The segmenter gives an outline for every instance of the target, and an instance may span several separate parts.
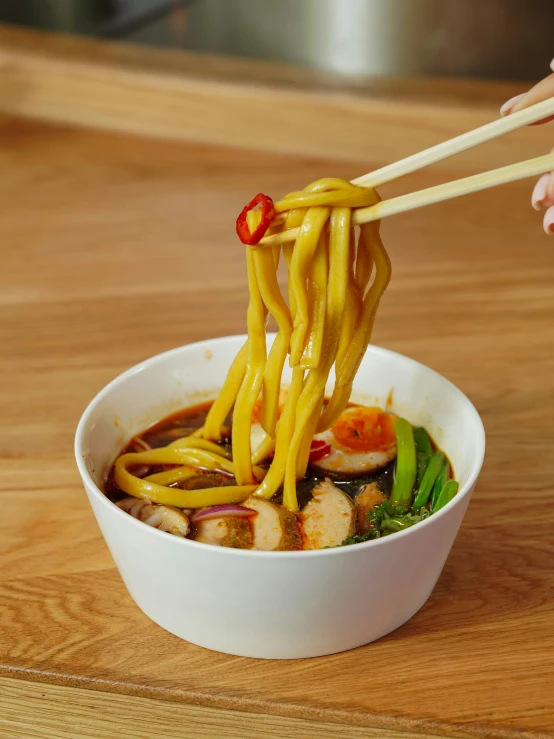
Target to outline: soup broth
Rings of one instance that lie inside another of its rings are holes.
[[[267,503],[274,515],[273,528],[284,530],[296,526],[298,535],[290,537],[274,535],[280,549],[318,548],[355,543],[395,533],[431,515],[446,482],[453,479],[452,468],[446,456],[442,454],[424,429],[412,428],[417,467],[417,488],[410,506],[400,505],[392,499],[397,462],[396,448],[390,457],[376,458],[368,470],[366,460],[383,445],[383,426],[392,422],[395,417],[379,409],[349,404],[343,415],[327,436],[328,441],[317,442],[305,474],[296,484],[299,512],[293,515],[283,507],[282,488]],[[253,513],[252,496],[243,505],[233,506],[237,510],[220,511],[221,515],[202,519],[201,513],[211,508],[180,509],[180,514],[191,523],[171,532],[208,543],[241,548],[257,548],[251,530],[264,515],[264,510]],[[212,404],[208,402],[189,407],[170,415],[133,438],[117,457],[160,449],[192,435],[203,427]],[[167,481],[167,487],[176,490],[196,491],[237,485],[234,476],[224,469],[199,469],[184,477]],[[152,518],[155,505],[149,500],[133,502],[117,484],[114,463],[105,481],[105,493],[110,500],[147,523],[145,516],[157,522],[160,516]],[[129,468],[134,475],[146,480],[161,473],[172,474],[180,465],[140,463]],[[423,505],[414,506],[431,460],[438,470]],[[231,418],[228,418],[218,445],[229,458],[232,449]],[[259,463],[260,475],[270,467],[272,454]],[[321,531],[305,533],[304,528],[315,527]],[[224,531],[225,536],[218,540],[218,527]],[[242,514],[241,508],[252,511],[252,516]],[[337,460],[333,465],[327,460],[337,454]],[[310,513],[310,504],[318,509]],[[204,531],[208,526],[217,532]],[[156,508],[174,508],[162,505]]]

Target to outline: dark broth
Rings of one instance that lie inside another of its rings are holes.
[[[168,416],[132,439],[118,456],[128,452],[144,451],[143,441],[152,448],[163,447],[179,438],[188,436],[203,425],[212,403],[211,401],[186,408]],[[395,460],[375,473],[352,476],[339,475],[328,472],[323,476],[321,472],[309,467],[306,476],[297,483],[297,495],[300,509],[311,500],[313,488],[326,477],[330,480],[353,500],[366,483],[376,482],[379,488],[389,498],[393,483]],[[190,490],[236,484],[234,478],[227,475],[206,471],[186,480],[174,483],[170,487]],[[127,496],[114,482],[112,466],[105,482],[105,493],[109,499],[115,502]],[[149,474],[171,468],[167,466],[150,467]],[[275,502],[282,503],[282,495],[280,491],[271,499]],[[224,438],[221,444],[230,449],[230,436]]]

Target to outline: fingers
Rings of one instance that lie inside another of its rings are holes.
[[[539,211],[545,208],[547,209],[544,216],[543,223],[545,232],[549,235],[554,234],[554,173],[544,174],[537,182],[532,194],[532,205],[535,210]]]
[[[554,207],[550,206],[547,210],[544,217],[543,224],[544,229],[548,236],[554,234]]]
[[[544,174],[538,181],[532,193],[532,205],[535,210],[540,211],[542,208],[547,207],[554,206],[554,177],[550,174]]]
[[[511,98],[502,105],[500,109],[500,116],[504,117],[508,115],[512,112],[515,105],[524,98],[525,98],[528,93],[521,93]]]
[[[537,103],[548,99],[554,97],[554,74],[551,74],[538,83],[528,91],[520,94],[512,98],[502,105],[500,112],[501,117],[514,113]],[[549,66],[554,70],[554,59]],[[539,123],[544,123],[553,118],[549,118]]]
[[[501,117],[506,116],[535,104],[554,97],[554,74],[550,74],[527,92],[515,96],[502,105],[500,112]],[[554,173],[543,175],[537,182],[533,191],[531,199],[533,208],[538,211],[546,207],[546,211],[543,220],[544,231],[549,235],[554,234]],[[538,123],[545,123],[550,120],[554,120],[553,116]],[[554,59],[549,66],[554,71]]]
[[[552,235],[554,232],[554,176],[551,174],[545,174],[538,181],[533,191],[532,198],[532,205],[538,211],[545,207],[547,208],[543,221],[543,226],[547,235]]]
[[[554,73],[549,75],[539,82],[526,93],[520,99],[515,101],[510,111],[511,113],[516,112],[544,100],[554,97]]]

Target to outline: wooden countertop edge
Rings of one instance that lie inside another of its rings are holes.
[[[242,697],[223,696],[193,691],[183,691],[162,687],[157,688],[136,683],[81,677],[57,672],[15,668],[8,665],[0,665],[0,716],[2,712],[3,697],[7,692],[1,688],[10,687],[12,691],[39,694],[54,686],[58,692],[65,691],[68,699],[77,691],[94,692],[97,701],[109,703],[116,696],[136,699],[146,705],[150,702],[175,704],[188,710],[199,709],[194,712],[198,717],[202,711],[218,710],[218,716],[239,712],[245,717],[264,717],[264,721],[271,719],[275,730],[275,722],[283,722],[282,737],[289,736],[285,731],[288,722],[293,719],[303,721],[312,727],[318,724],[320,739],[334,739],[344,736],[335,733],[336,727],[353,730],[352,739],[363,736],[354,731],[361,728],[366,730],[363,737],[370,736],[367,731],[377,732],[374,736],[382,736],[386,739],[411,739],[415,737],[438,737],[464,739],[548,739],[547,735],[535,732],[500,729],[488,726],[453,724],[362,712],[349,712],[325,708],[319,709],[287,702],[260,701]],[[259,735],[253,726],[253,733],[246,732],[241,735],[246,739],[258,739]],[[122,701],[118,710],[120,715],[126,702]],[[135,716],[130,703],[129,716]],[[290,736],[300,737],[297,731]],[[73,705],[73,701],[68,700],[66,705]],[[39,690],[35,690],[37,685],[44,686]],[[323,730],[325,725],[329,726],[330,730]]]
[[[511,83],[417,78],[395,78],[353,79],[280,65],[67,36],[0,26],[0,114],[141,135],[289,154],[358,161],[366,158],[387,160],[413,153],[414,146],[423,148],[496,117],[499,104],[521,88]],[[505,162],[505,147],[498,147],[496,160]],[[401,134],[409,114],[410,137]],[[482,158],[468,158],[468,166],[474,166]],[[494,142],[488,146],[494,162]]]
[[[34,30],[0,23],[0,47],[3,53],[14,53],[41,58],[45,61],[60,61],[116,67],[129,72],[149,73],[168,77],[197,79],[203,82],[211,81],[307,92],[336,92],[358,96],[406,101],[463,105],[468,103],[488,109],[493,101],[521,90],[522,84],[514,81],[482,80],[446,77],[404,76],[364,76],[344,75],[281,63],[136,44]]]

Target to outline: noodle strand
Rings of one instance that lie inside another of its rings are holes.
[[[350,400],[354,378],[370,341],[377,308],[391,276],[390,261],[379,236],[379,223],[361,225],[357,244],[351,209],[376,204],[380,198],[374,189],[360,188],[341,178],[324,178],[311,183],[303,191],[293,192],[273,205],[278,217],[272,222],[271,233],[300,226],[296,241],[281,248],[288,270],[288,306],[277,277],[281,247],[246,246],[246,261],[250,298],[247,315],[248,338],[232,363],[220,393],[208,413],[203,428],[163,448],[125,454],[117,459],[114,470],[115,482],[125,493],[160,503],[191,508],[244,501],[251,493],[269,500],[282,488],[284,505],[292,511],[298,511],[296,483],[307,473],[313,435],[333,426]],[[236,485],[187,491],[178,487],[201,470],[214,471],[235,478]],[[261,396],[260,424],[266,434],[255,450],[251,448],[252,415]],[[287,355],[293,376],[282,409],[279,405],[282,377]],[[131,473],[138,465],[172,465],[168,468],[140,479]],[[267,355],[266,325],[269,314],[275,318],[279,330]],[[261,211],[248,210],[246,220],[251,237],[261,222]],[[232,412],[232,456],[220,443],[229,432],[225,425]],[[329,402],[325,406],[325,392],[334,366],[335,381]],[[258,195],[254,202],[272,202],[266,196]]]

